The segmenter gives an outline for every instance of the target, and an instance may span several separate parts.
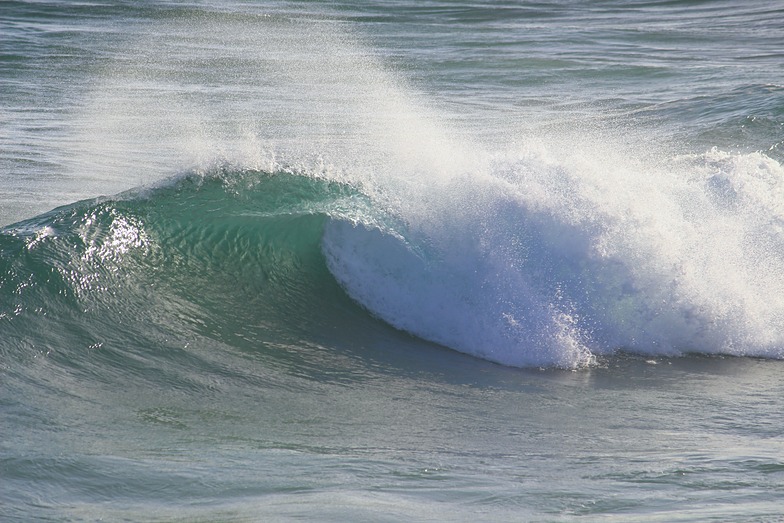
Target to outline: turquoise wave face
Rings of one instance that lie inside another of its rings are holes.
[[[6,362],[46,355],[53,361],[103,381],[128,373],[191,387],[195,369],[229,365],[218,356],[222,350],[257,353],[285,363],[293,358],[306,369],[316,365],[319,358],[306,359],[307,345],[347,343],[348,329],[333,330],[348,322],[360,330],[381,325],[348,299],[326,269],[319,245],[326,217],[360,198],[357,192],[345,186],[313,178],[282,173],[244,172],[217,172],[207,177],[192,175],[158,188],[127,194],[111,199],[80,202],[5,229],[0,236],[0,324],[5,338],[0,347]],[[204,347],[211,347],[214,362],[205,356]]]

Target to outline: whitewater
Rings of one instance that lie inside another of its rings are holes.
[[[0,11],[0,374],[2,517],[9,520],[265,521],[270,520],[642,521],[773,520],[781,516],[784,329],[784,97],[780,8],[773,3],[690,2],[485,4],[448,3],[165,2],[136,3],[7,2]]]

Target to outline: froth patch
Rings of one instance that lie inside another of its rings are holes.
[[[592,162],[576,147],[557,160],[537,152],[491,159],[483,171],[420,183],[415,190],[400,190],[396,208],[398,222],[366,222],[365,226],[337,219],[327,224],[322,247],[331,272],[352,297],[377,316],[399,328],[455,349],[507,365],[577,367],[591,363],[594,355],[623,350],[652,355],[675,355],[687,352],[784,357],[784,256],[781,212],[775,196],[784,180],[780,164],[760,154],[743,155],[712,152],[694,157],[644,165],[616,153]],[[388,223],[405,223],[404,229]]]

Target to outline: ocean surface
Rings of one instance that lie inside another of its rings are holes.
[[[784,521],[784,3],[774,0],[325,1],[0,1],[0,521],[264,522],[269,521],[661,521]]]

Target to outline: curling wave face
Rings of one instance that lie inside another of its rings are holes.
[[[366,190],[321,174],[281,169],[271,172],[224,167],[111,199],[77,203],[5,229],[0,239],[2,252],[0,318],[7,334],[39,348],[122,345],[135,338],[220,337],[229,329],[263,345],[274,339],[316,340],[336,321],[347,327],[342,336],[375,327],[378,318],[417,337],[505,365],[579,367],[620,349],[645,354],[716,353],[782,358],[784,328],[784,210],[780,204],[784,168],[760,153],[741,155],[715,151],[644,167],[608,153],[601,162],[590,161],[577,146],[573,155],[554,160],[541,150],[476,160],[474,174],[398,181],[391,199],[389,187]],[[367,312],[350,305],[340,287]]]

